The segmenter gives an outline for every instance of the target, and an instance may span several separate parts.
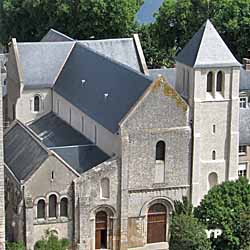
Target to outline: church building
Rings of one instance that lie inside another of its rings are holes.
[[[7,67],[7,97],[4,118],[10,125],[4,131],[6,235],[8,241],[24,241],[28,250],[36,249],[36,243],[41,240],[47,230],[56,232],[59,238],[69,239],[72,243],[73,249],[84,250],[106,249],[113,250],[147,250],[168,249],[169,233],[169,225],[174,207],[174,201],[187,197],[194,205],[198,205],[210,188],[227,180],[234,180],[241,176],[249,176],[250,150],[250,109],[248,105],[250,92],[250,60],[245,59],[243,67],[234,57],[210,21],[208,20],[199,30],[176,57],[176,68],[148,70],[138,36],[122,39],[94,40],[85,41],[75,40],[55,30],[51,30],[40,42],[19,42],[13,38],[9,48]]]

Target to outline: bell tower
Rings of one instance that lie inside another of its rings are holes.
[[[240,65],[226,45],[210,21],[208,19],[206,22],[187,44],[181,52],[176,56],[177,70],[176,88],[180,94],[188,100],[190,107],[193,132],[192,182],[192,201],[194,205],[198,205],[203,197],[211,187],[224,181],[236,179],[238,171],[239,109],[239,93]]]

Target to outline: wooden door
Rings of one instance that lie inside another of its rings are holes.
[[[95,243],[95,247],[96,249],[107,248],[107,214],[104,212],[100,212],[96,214],[96,230]]]
[[[147,234],[147,242],[149,243],[166,242],[166,236],[167,216],[166,207],[161,204],[155,204],[149,209],[148,214]]]

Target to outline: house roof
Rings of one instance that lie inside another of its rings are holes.
[[[241,68],[240,73],[240,91],[249,90],[250,90],[250,71],[246,70],[243,68]]]
[[[124,38],[120,39],[115,39],[95,40],[91,40],[79,41],[79,43],[83,44],[88,47],[97,52],[109,58],[128,66],[139,72],[141,72],[141,64],[140,59],[138,55],[137,49],[133,38]]]
[[[149,70],[149,73],[153,80],[156,80],[159,76],[163,76],[168,83],[174,88],[175,88],[176,78],[176,69],[174,68],[168,68],[164,69],[153,69]]]
[[[195,68],[211,67],[228,66],[240,66],[239,62],[235,58],[218,33],[212,24],[208,19],[202,26],[199,30],[176,57],[176,61]]]
[[[116,62],[96,52],[81,44],[77,43],[72,51],[59,76],[54,87],[55,91],[83,112],[113,133],[117,132],[119,128],[119,123],[152,82],[152,80],[144,75],[139,73],[132,69]],[[86,60],[81,60],[83,58]]]
[[[50,29],[46,35],[42,38],[41,42],[60,42],[73,41],[74,39],[54,29]]]
[[[53,42],[55,43],[47,42],[34,42],[30,43],[17,43],[18,53],[19,51],[19,57],[24,87],[25,89],[39,88],[52,87],[54,83],[56,78],[59,73],[62,66],[74,45],[74,42]]]
[[[250,145],[250,109],[248,108],[244,109],[240,109],[240,113],[239,128],[239,144],[242,145]]]
[[[48,153],[44,147],[39,143],[40,142],[33,137],[26,127],[20,124],[22,123],[16,122],[13,127],[9,130],[7,132],[4,136],[4,160],[5,162],[18,180],[24,180],[40,166],[48,157]]]
[[[110,157],[88,139],[69,125],[64,121],[58,117],[54,113],[50,113],[36,121],[32,124],[29,127],[38,135],[41,140],[48,148],[56,153],[74,169],[81,174],[86,171],[95,166],[105,161],[110,158]]]

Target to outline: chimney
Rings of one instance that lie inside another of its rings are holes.
[[[250,59],[246,58],[243,58],[243,62],[244,68],[246,71],[250,71]]]

